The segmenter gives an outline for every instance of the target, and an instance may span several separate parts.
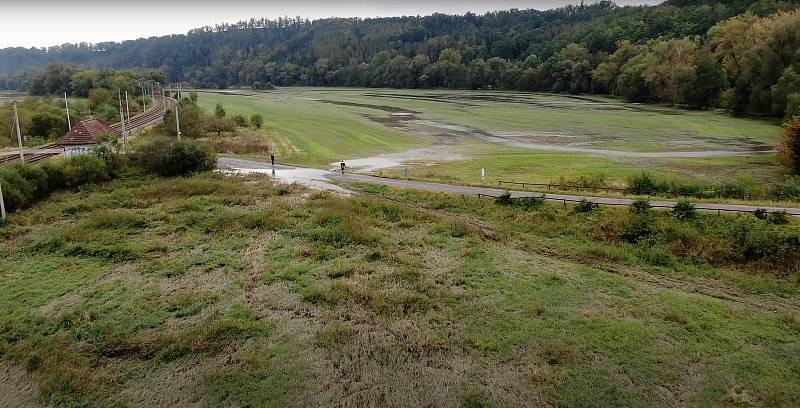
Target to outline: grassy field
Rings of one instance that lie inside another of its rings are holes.
[[[265,127],[270,135],[278,140],[280,159],[286,162],[323,167],[332,162],[346,158],[366,156],[379,153],[399,151],[430,144],[425,138],[387,128],[358,115],[358,107],[354,112],[341,109],[335,105],[319,103],[309,99],[305,94],[284,93],[262,96],[248,96],[201,93],[197,104],[212,113],[217,102],[223,104],[226,110],[232,114],[242,114],[249,118],[254,113],[261,113],[266,119]]]
[[[416,177],[431,180],[471,183],[477,179],[481,168],[486,168],[490,181],[501,180],[548,182],[562,178],[601,175],[612,181],[623,181],[628,175],[646,170],[660,176],[687,181],[735,181],[741,178],[767,183],[781,180],[784,174],[773,153],[731,157],[689,158],[623,157],[603,154],[548,151],[514,145],[520,142],[579,148],[602,149],[640,153],[688,151],[748,151],[774,148],[782,130],[775,122],[738,118],[711,112],[690,112],[647,105],[625,104],[610,99],[502,92],[304,88],[286,88],[264,93],[200,93],[199,105],[210,112],[220,102],[230,113],[263,113],[269,134],[282,146],[278,151],[286,162],[324,167],[332,162],[437,145],[463,156],[463,160],[449,161],[426,157],[417,162],[411,160]],[[395,176],[400,170],[380,171]],[[486,137],[501,138],[492,144]]]
[[[796,406],[800,401],[800,285],[796,274],[756,265],[728,265],[716,256],[711,264],[698,254],[677,258],[644,246],[605,242],[603,220],[624,217],[628,209],[613,209],[593,214],[575,214],[558,206],[544,206],[533,212],[470,198],[351,186],[369,194],[348,198],[272,184],[266,179],[203,175],[175,179],[133,178],[57,195],[31,209],[13,215],[0,232],[0,379],[0,405],[5,406],[304,406]],[[724,250],[691,227],[761,222],[752,218],[705,216],[693,223],[678,223],[664,214],[656,217],[670,235],[685,237],[707,251]]]

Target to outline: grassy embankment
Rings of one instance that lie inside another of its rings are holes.
[[[216,103],[222,103],[230,113],[263,113],[272,136],[292,149],[279,149],[279,154],[288,156],[286,161],[325,167],[326,163],[425,146],[420,137],[433,141],[449,130],[428,128],[418,132],[413,126],[400,129],[390,115],[392,110],[415,111],[418,118],[513,136],[522,132],[532,133],[538,142],[548,144],[573,144],[583,147],[641,152],[695,150],[732,150],[755,144],[765,147],[776,145],[781,129],[774,122],[737,118],[710,112],[693,112],[643,105],[631,105],[603,98],[579,99],[565,96],[501,92],[301,88],[287,88],[251,96],[209,93],[202,93],[198,104],[210,112]],[[549,182],[563,177],[568,179],[601,174],[611,181],[622,181],[632,174],[647,170],[658,176],[688,181],[735,181],[741,178],[769,182],[781,181],[783,172],[773,153],[746,157],[702,158],[625,158],[586,154],[541,151],[492,144],[457,133],[449,142],[451,150],[464,155],[466,160],[435,163],[412,170],[412,176],[420,179],[473,184],[479,177],[479,168],[486,168],[490,180]],[[351,105],[323,103],[317,100],[343,102]],[[398,171],[384,171],[383,175],[398,176]]]
[[[664,213],[654,215],[657,230],[687,239],[683,256],[670,256],[663,245],[627,244],[608,238],[614,222],[627,219],[627,208],[580,215],[552,205],[531,212],[468,198],[355,186],[375,195],[341,198],[273,184],[263,178],[233,178],[204,174],[189,178],[119,180],[73,193],[59,193],[33,208],[11,216],[0,247],[0,369],[12,373],[18,365],[35,373],[31,379],[13,377],[17,389],[39,390],[44,400],[63,405],[181,406],[196,403],[214,406],[384,405],[487,406],[553,405],[566,406],[651,406],[794,405],[800,401],[800,328],[797,271],[779,270],[768,264],[704,260],[704,253],[724,252],[724,241],[707,233],[715,226],[735,225],[740,218],[702,216],[696,221],[677,222]],[[776,227],[788,233],[796,224]]]

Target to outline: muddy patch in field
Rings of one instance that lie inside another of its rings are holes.
[[[445,161],[453,161],[463,159],[463,155],[451,152],[447,146],[435,146],[430,148],[414,149],[397,153],[383,154],[365,158],[353,159],[345,160],[347,167],[359,172],[369,172],[407,165],[421,166],[430,165]],[[331,163],[331,166],[335,167],[339,166],[339,163]]]
[[[378,105],[359,103],[342,101],[319,99],[315,101],[324,103],[337,105],[344,106],[356,107],[380,110],[392,113],[401,113],[414,114],[420,112],[413,111],[392,106],[382,105]]]
[[[384,116],[363,115],[373,121],[397,129],[426,136],[437,145],[453,145],[477,139],[489,143],[528,149],[584,154],[590,154],[611,157],[650,158],[699,158],[741,156],[763,153],[773,153],[774,149],[750,140],[745,144],[737,143],[732,146],[735,150],[727,150],[715,149],[718,145],[710,141],[702,140],[692,141],[691,145],[683,146],[688,149],[700,147],[702,150],[635,151],[619,150],[597,147],[596,143],[606,143],[612,141],[598,138],[593,135],[562,132],[533,131],[489,131],[459,124],[450,123],[435,119],[421,118],[414,114]],[[656,143],[658,142],[631,138],[619,138],[614,141],[622,143]],[[676,142],[665,139],[663,143],[668,143],[672,147],[681,148]]]
[[[362,96],[377,98],[400,99],[447,103],[463,107],[478,107],[474,102],[494,102],[519,104],[536,107],[558,109],[587,109],[607,111],[626,111],[647,112],[671,115],[683,115],[687,112],[658,106],[642,104],[623,104],[575,95],[560,95],[529,93],[531,94],[475,93],[464,94],[456,93],[445,93],[417,95],[413,94],[391,93],[381,94],[383,93],[363,93]]]

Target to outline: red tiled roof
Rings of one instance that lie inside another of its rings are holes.
[[[64,146],[69,145],[80,145],[95,144],[97,136],[108,133],[112,134],[118,137],[120,136],[118,132],[96,119],[88,119],[80,122],[76,125],[58,141],[58,145]]]

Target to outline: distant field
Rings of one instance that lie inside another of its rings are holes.
[[[738,118],[711,112],[691,112],[649,105],[627,104],[608,99],[523,93],[466,91],[304,88],[287,88],[274,91],[255,93],[251,91],[200,93],[199,104],[209,111],[221,102],[229,113],[263,113],[267,128],[289,148],[281,153],[286,162],[324,167],[333,161],[358,159],[384,153],[396,153],[411,149],[423,149],[419,158],[405,157],[415,177],[456,182],[475,182],[481,168],[486,168],[490,180],[503,179],[546,182],[557,179],[601,174],[613,181],[643,170],[678,179],[726,181],[744,177],[764,181],[780,180],[782,171],[771,151],[780,137],[781,128],[775,122]],[[400,170],[381,169],[373,172],[396,175]],[[459,156],[460,160],[439,156],[443,151]],[[436,148],[434,154],[425,154],[430,147]]]

